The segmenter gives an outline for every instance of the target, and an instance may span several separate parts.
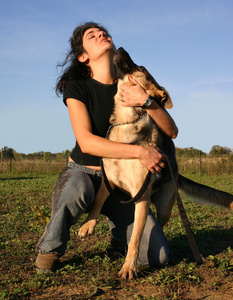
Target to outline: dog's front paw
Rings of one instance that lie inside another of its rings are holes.
[[[134,263],[130,263],[126,261],[118,274],[118,276],[124,280],[128,280],[126,279],[132,280],[132,279],[137,277],[137,275],[136,264]]]
[[[80,229],[79,228],[78,237],[81,238],[86,238],[86,237],[94,234],[96,223],[97,225],[98,219],[92,219],[84,223]]]

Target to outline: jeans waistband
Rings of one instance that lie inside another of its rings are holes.
[[[85,172],[85,173],[99,177],[103,177],[102,172],[102,171],[92,169],[76,163],[74,162],[70,162],[69,161],[68,166],[77,168]]]

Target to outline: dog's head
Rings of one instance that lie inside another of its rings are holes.
[[[131,74],[137,71],[140,71],[140,69],[133,61],[130,56],[124,49],[125,48],[119,47],[121,48],[118,48],[114,55],[113,60],[117,75],[118,80],[119,79],[123,79],[126,74]]]
[[[121,47],[115,52],[113,60],[117,75],[117,79],[122,79],[128,74],[132,75],[142,86],[148,93],[150,95],[156,98],[161,105],[166,108],[172,108],[173,106],[171,99],[167,91],[163,87],[158,84],[150,73],[143,66],[139,66],[135,64],[128,53],[124,50],[125,49]]]

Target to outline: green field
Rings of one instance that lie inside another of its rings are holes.
[[[79,240],[77,235],[79,227],[85,217],[76,225],[72,227],[71,238],[67,252],[61,260],[61,268],[52,274],[36,274],[34,267],[36,255],[34,249],[46,223],[49,219],[51,210],[51,195],[59,173],[17,173],[0,174],[0,206],[1,216],[0,223],[1,229],[0,242],[1,260],[0,264],[1,292],[1,299],[233,299],[233,212],[199,204],[195,204],[181,194],[182,199],[200,250],[204,258],[204,264],[196,266],[176,205],[169,223],[164,229],[167,238],[172,252],[171,263],[164,269],[154,269],[138,266],[138,278],[130,282],[123,282],[117,278],[117,274],[124,259],[115,253],[111,247],[107,221],[103,216],[97,227],[95,235],[85,240]],[[204,175],[185,175],[191,179],[228,192],[233,193],[233,175],[208,176]]]

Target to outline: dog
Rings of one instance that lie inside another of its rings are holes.
[[[79,237],[83,238],[94,233],[95,227],[98,221],[102,206],[109,195],[116,186],[126,193],[130,195],[135,203],[135,210],[133,231],[129,244],[125,261],[119,273],[119,277],[123,279],[131,279],[137,276],[136,265],[142,233],[145,225],[149,207],[151,202],[155,204],[159,224],[163,227],[168,221],[171,215],[172,209],[176,199],[176,187],[182,190],[189,196],[197,200],[206,202],[226,208],[233,209],[233,195],[199,184],[184,177],[175,170],[172,177],[157,184],[160,173],[157,172],[148,177],[148,171],[139,160],[133,159],[115,159],[103,158],[103,172],[107,178],[107,182],[103,180],[93,203],[91,211],[89,215],[79,231]],[[152,96],[163,108],[172,108],[173,105],[169,94],[163,87],[159,85],[147,70],[143,66],[139,66],[134,63],[129,55],[123,48],[119,48],[114,57],[114,64],[117,72],[118,80],[118,89],[114,99],[114,109],[110,119],[110,129],[107,138],[113,141],[134,144],[139,144],[143,146],[157,147],[163,152],[163,142],[164,136],[153,121],[142,107],[122,107],[120,99],[120,85],[125,84],[133,85],[129,78],[129,74],[144,88],[148,95]],[[148,179],[148,184],[142,192],[138,193],[146,179]],[[139,199],[134,199],[137,194],[141,195]],[[175,156],[168,159],[175,161]]]

